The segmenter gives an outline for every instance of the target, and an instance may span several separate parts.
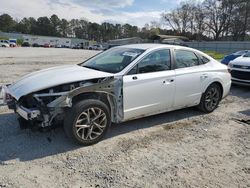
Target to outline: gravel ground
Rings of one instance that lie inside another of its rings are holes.
[[[79,147],[67,139],[61,128],[45,133],[19,129],[15,114],[4,107],[0,107],[0,187],[100,187],[227,187],[250,187],[250,125],[236,120],[250,119],[250,88],[233,86],[230,95],[224,100],[216,111],[210,114],[203,114],[194,108],[190,108],[162,114],[112,126],[106,139],[96,145],[87,147]],[[57,65],[78,63],[97,53],[93,51],[62,49],[26,48],[0,49],[0,84],[9,83],[32,71]]]

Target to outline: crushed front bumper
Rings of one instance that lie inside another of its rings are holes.
[[[6,86],[0,86],[0,106],[2,106],[6,105],[4,97],[5,97],[5,91],[4,87]]]
[[[17,104],[16,109],[16,113],[20,115],[20,116],[26,120],[33,120],[37,118],[41,115],[41,112],[39,110],[35,109],[28,109],[22,106],[18,106]]]
[[[8,93],[8,89],[7,86],[0,86],[0,106],[10,105],[11,104],[9,103],[14,103],[12,104],[12,108],[8,107],[11,109],[14,109],[16,113],[20,115],[20,116],[26,120],[33,120],[37,118],[41,114],[39,110],[35,109],[28,109],[22,106],[20,106],[14,102],[13,97],[11,100],[10,96],[11,97]]]

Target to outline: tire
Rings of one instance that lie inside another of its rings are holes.
[[[202,95],[200,103],[198,106],[198,108],[202,111],[206,113],[210,113],[214,111],[217,108],[222,97],[222,91],[219,85],[215,83],[214,83],[210,85]]]
[[[70,109],[66,113],[64,124],[64,130],[67,136],[76,142],[84,146],[92,145],[98,142],[103,139],[109,128],[111,123],[110,113],[109,109],[106,104],[98,100],[92,99],[87,99],[77,103]]]

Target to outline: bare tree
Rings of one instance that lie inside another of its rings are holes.
[[[189,14],[192,12],[192,5],[191,7],[189,3],[182,3],[182,5],[176,9],[169,13],[164,13],[162,14],[162,18],[166,24],[168,26],[169,26],[175,31],[180,34],[185,34],[191,26],[191,21],[190,23],[191,17],[193,15]]]
[[[231,4],[229,2],[233,0],[205,0],[203,3],[204,8],[206,17],[205,22],[208,28],[211,29],[214,39],[214,40],[218,40],[219,38],[223,36],[223,34],[227,29],[228,24],[230,16],[231,16],[232,8]]]

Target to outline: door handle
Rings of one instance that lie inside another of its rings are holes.
[[[203,74],[202,76],[201,74],[201,79],[205,79],[209,77],[208,76],[207,74]]]
[[[175,81],[173,80],[175,79],[166,79],[168,80],[164,80],[163,83],[165,84],[169,84]]]
[[[133,80],[137,80],[138,79],[137,76],[133,76],[132,78]]]

